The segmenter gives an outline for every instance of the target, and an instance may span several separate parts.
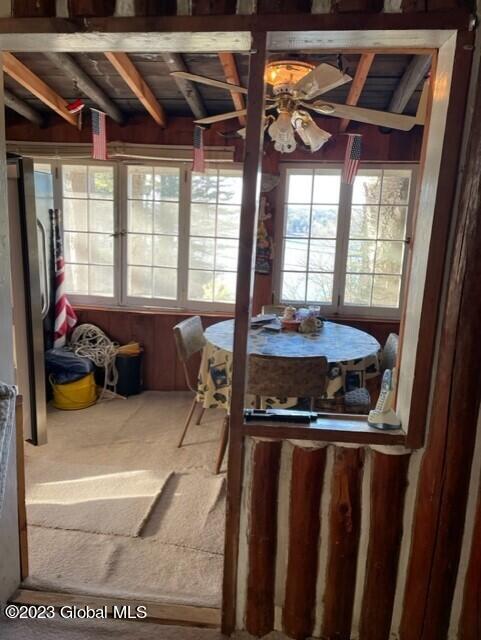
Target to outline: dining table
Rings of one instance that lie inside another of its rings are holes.
[[[354,386],[363,386],[367,379],[378,376],[380,372],[380,358],[381,348],[379,342],[370,334],[357,328],[325,320],[321,327],[312,333],[301,333],[297,331],[276,331],[262,326],[250,329],[248,337],[248,353],[272,356],[294,357],[325,356],[329,365],[327,388],[322,399],[337,399]],[[206,343],[203,350],[198,379],[197,398],[204,408],[222,408],[229,411],[232,385],[234,319],[211,324],[204,332]],[[293,397],[287,398],[269,398],[269,406],[280,408],[291,408],[297,404],[298,399]],[[254,405],[254,397],[246,399],[246,406]]]

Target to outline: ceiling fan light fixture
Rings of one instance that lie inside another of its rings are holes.
[[[294,85],[312,71],[315,67],[315,65],[301,61],[292,61],[280,60],[267,64],[264,77],[266,83],[274,87],[278,85]]]
[[[291,114],[285,110],[281,110],[278,117],[272,123],[269,127],[268,132],[274,143],[274,148],[281,153],[290,153],[294,151],[296,147],[296,142],[291,121]]]
[[[305,145],[309,147],[312,153],[317,151],[330,139],[331,134],[322,129],[318,126],[307,112],[303,111],[301,112],[296,112],[292,120],[297,133]]]

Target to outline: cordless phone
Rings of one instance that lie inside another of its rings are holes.
[[[396,379],[396,375],[395,370],[386,369],[383,375],[380,394],[375,409],[370,411],[368,418],[368,422],[369,426],[384,430],[397,429],[401,428],[401,422],[393,409],[394,394]]]

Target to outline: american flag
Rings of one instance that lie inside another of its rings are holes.
[[[357,134],[348,134],[348,141],[345,156],[341,179],[344,184],[353,184],[357,173],[361,157],[361,135]]]
[[[107,160],[106,128],[105,113],[95,109],[91,109],[92,117],[92,133],[93,151],[92,158],[98,160]]]
[[[55,312],[54,335],[54,348],[59,348],[65,345],[67,336],[77,323],[77,317],[64,291],[65,270],[61,221],[58,209],[50,210],[50,214],[54,236],[55,283]]]
[[[194,131],[194,153],[192,170],[198,172],[203,173],[205,170],[205,160],[204,153],[203,136],[203,132],[204,128],[196,125]]]

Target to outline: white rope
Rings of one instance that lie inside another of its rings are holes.
[[[100,397],[102,398],[106,390],[107,386],[115,388],[118,380],[118,372],[115,363],[116,355],[119,347],[118,343],[111,341],[101,329],[91,324],[86,323],[80,325],[74,329],[70,339],[70,345],[74,352],[79,356],[91,360],[96,366],[104,368],[105,373],[104,378],[104,386]]]

